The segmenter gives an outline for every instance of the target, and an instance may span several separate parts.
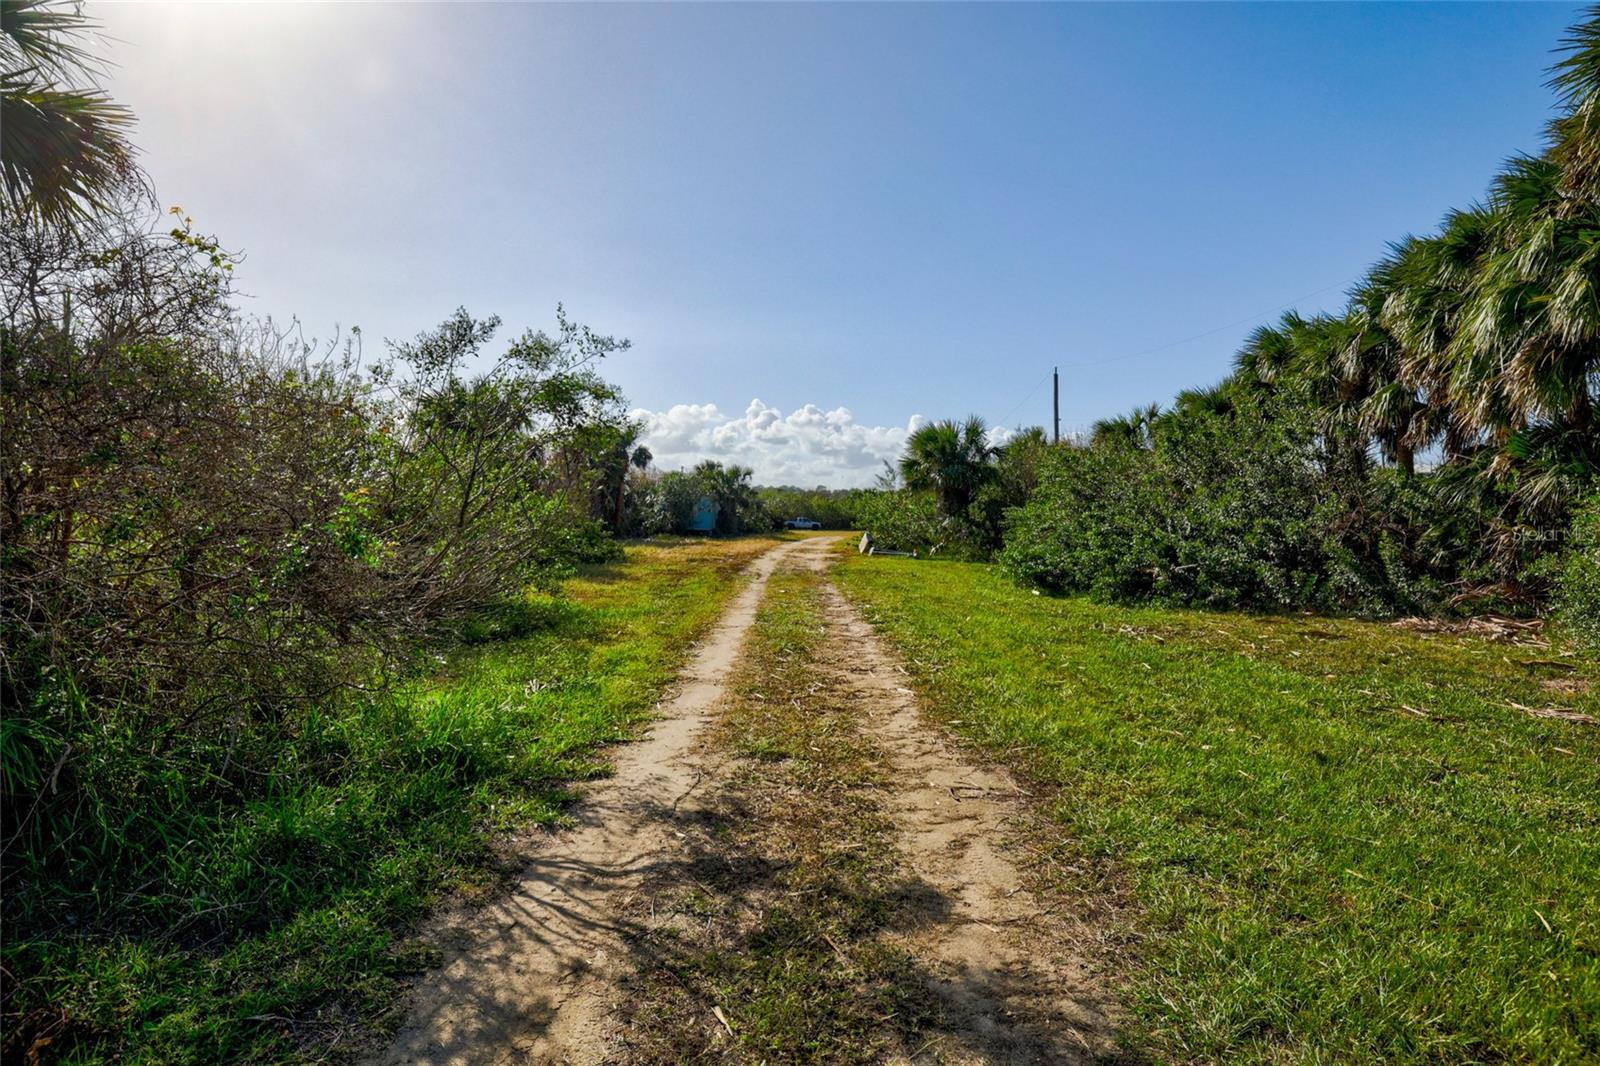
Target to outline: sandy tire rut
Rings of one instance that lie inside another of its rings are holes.
[[[698,740],[724,692],[770,576],[782,565],[825,571],[835,539],[814,538],[780,545],[750,565],[750,579],[697,650],[645,739],[618,748],[614,776],[585,788],[569,829],[537,837],[509,894],[486,904],[456,908],[438,918],[424,936],[440,950],[443,965],[415,982],[403,1027],[371,1064],[627,1063],[627,1026],[641,1005],[621,1002],[640,962],[635,953],[660,894],[686,868],[687,828],[716,782],[732,773],[732,756]],[[895,825],[901,862],[944,904],[896,934],[925,967],[928,983],[950,1021],[915,1053],[886,1055],[885,1062],[1085,1062],[1112,1054],[1113,1002],[1096,967],[1088,921],[1048,922],[1017,856],[1018,842],[1041,830],[1028,797],[1008,773],[967,756],[937,728],[923,721],[902,669],[853,605],[826,584],[826,648],[817,665],[838,698],[863,701],[862,730],[892,770],[881,803]]]
[[[898,828],[904,859],[916,877],[947,902],[909,933],[909,948],[929,968],[934,992],[952,1021],[940,1051],[939,1062],[1085,1063],[1114,1055],[1111,1018],[1116,1008],[1093,950],[1097,923],[1087,914],[1075,920],[1047,919],[1020,857],[1031,842],[1047,832],[1028,795],[1008,771],[972,758],[922,717],[914,693],[905,686],[905,672],[855,607],[830,584],[823,590],[833,630],[827,668],[843,675],[852,697],[868,702],[867,728],[895,770],[885,802]]]

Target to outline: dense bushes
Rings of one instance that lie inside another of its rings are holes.
[[[721,534],[769,531],[773,526],[773,520],[751,482],[752,470],[735,464],[724,465],[707,459],[689,471],[673,471],[662,475],[645,489],[645,531],[652,533],[685,533],[693,531],[692,521],[697,505],[704,499],[716,510],[714,532]]]
[[[758,490],[758,496],[775,526],[781,528],[785,522],[799,518],[807,518],[820,523],[823,529],[844,530],[857,528],[856,502],[860,490],[803,489],[789,486],[777,487],[763,487]]]
[[[858,491],[851,500],[856,526],[871,533],[880,547],[967,559],[988,559],[1001,545],[1009,511],[1027,502],[1036,487],[1050,446],[1037,426],[1012,435],[1004,445],[994,443],[997,435],[976,415],[960,422],[944,421],[922,425],[909,438],[901,461],[875,489]]]
[[[1116,440],[1090,449],[1061,449],[1050,458],[1034,499],[1014,516],[1001,561],[1008,571],[1029,583],[1058,590],[1089,590],[1116,599],[1155,598],[1180,602],[1280,604],[1303,601],[1317,582],[1315,512],[1317,505],[1310,455],[1282,432],[1273,439],[1227,432],[1224,427],[1200,423],[1147,449]]]
[[[953,522],[941,514],[933,494],[905,489],[893,490],[882,489],[864,492],[857,498],[856,519],[860,528],[870,533],[876,546],[887,550],[908,551],[915,550],[925,554],[937,553],[941,549],[948,549],[960,538],[960,532]]]
[[[1569,548],[1558,559],[1555,580],[1555,614],[1570,638],[1600,650],[1600,495],[1590,499],[1578,512],[1573,522]]]
[[[237,316],[230,301],[235,258],[180,216],[175,227],[158,217],[124,136],[132,117],[94,89],[55,90],[93,82],[92,25],[69,5],[8,2],[0,22],[5,172],[0,258],[0,884],[5,938],[0,977],[0,1055],[8,1061],[276,1062],[306,1053],[301,1020],[337,1026],[387,1005],[405,960],[390,945],[445,871],[484,866],[489,819],[553,817],[557,781],[583,771],[573,758],[646,708],[684,636],[712,610],[727,576],[691,570],[649,585],[631,619],[585,615],[528,596],[586,560],[614,556],[630,493],[649,457],[596,364],[623,344],[558,318],[556,334],[528,332],[491,354],[498,321],[457,314],[377,361],[363,360],[359,335],[327,347]],[[514,637],[518,648],[475,655],[456,644]],[[423,680],[448,651],[452,677]],[[558,695],[537,691],[551,674],[564,679]],[[612,645],[589,661],[599,633]]]
[[[1560,563],[1552,562],[1579,501],[1600,482],[1600,243],[1600,190],[1592,163],[1600,150],[1600,14],[1594,12],[1569,35],[1554,80],[1566,106],[1543,156],[1513,159],[1495,180],[1486,206],[1449,215],[1439,235],[1403,241],[1360,282],[1342,314],[1305,317],[1293,312],[1250,336],[1222,384],[1180,394],[1171,410],[1149,407],[1099,423],[1088,445],[1050,453],[1037,495],[1011,515],[1002,562],[1018,578],[1047,588],[1092,591],[1109,597],[1229,606],[1316,606],[1376,613],[1543,606],[1553,588],[1571,630],[1582,633],[1593,614],[1592,514],[1585,512],[1572,527],[1574,546]]]
[[[585,444],[622,420],[619,397],[592,369],[618,343],[558,318],[557,334],[526,333],[489,358],[497,322],[461,313],[368,366],[355,345],[316,352],[270,329],[241,326],[229,307],[231,259],[184,228],[163,233],[136,199],[123,208],[80,228],[33,220],[0,234],[0,409],[6,429],[0,451],[0,633],[0,791],[6,916],[14,937],[68,920],[75,930],[188,926],[176,910],[226,892],[182,878],[228,879],[227,869],[190,869],[180,860],[226,812],[249,813],[303,759],[339,764],[339,707],[355,691],[363,701],[481,613],[614,548],[589,512],[599,458]],[[282,837],[283,849],[314,847],[320,831],[309,824]],[[245,831],[269,848],[273,825]],[[360,819],[356,810],[315,815]]]
[[[1447,483],[1428,477],[1409,478],[1328,447],[1301,407],[1272,400],[1203,413],[1182,409],[1150,420],[1141,437],[1109,432],[1088,446],[1062,447],[1049,453],[1038,490],[1027,505],[1013,512],[1001,563],[1014,577],[1043,588],[1092,592],[1107,599],[1266,608],[1306,606],[1379,614],[1448,608],[1468,584],[1478,588],[1487,574],[1480,538],[1485,524],[1471,505],[1446,498]]]

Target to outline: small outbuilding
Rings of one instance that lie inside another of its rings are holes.
[[[702,496],[696,501],[690,516],[688,527],[690,532],[703,533],[711,533],[715,531],[718,509],[716,502],[708,496]]]

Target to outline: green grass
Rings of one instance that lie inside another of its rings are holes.
[[[7,901],[5,1059],[35,1050],[43,1061],[149,1063],[284,1062],[340,1058],[384,1020],[403,977],[433,960],[405,934],[441,892],[492,892],[498,873],[492,841],[497,830],[559,821],[570,781],[607,772],[600,745],[626,737],[646,716],[696,636],[713,621],[739,583],[737,570],[772,542],[754,538],[708,543],[675,542],[632,547],[621,564],[593,569],[567,584],[561,597],[536,597],[510,615],[471,628],[472,643],[441,655],[436,674],[382,698],[355,700],[311,714],[254,742],[275,745],[276,771],[246,796],[200,787],[213,751],[194,756],[188,776],[150,761],[94,764],[129,768],[125,807],[108,813],[140,838],[163,842],[141,858],[140,881],[108,895],[103,877],[92,893],[36,877]],[[94,869],[94,857],[71,856],[46,869]]]
[[[1033,595],[982,565],[847,556],[836,579],[903,650],[928,705],[956,729],[1051,786],[1064,848],[1119,873],[1138,908],[1139,939],[1127,974],[1131,1040],[1164,1060],[1214,1062],[1600,1062],[1600,725],[1536,718],[1517,708],[1565,707],[1600,716],[1600,665],[1550,651],[1354,620],[1122,608]]]

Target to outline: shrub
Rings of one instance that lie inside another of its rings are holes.
[[[662,475],[653,487],[646,512],[645,529],[647,533],[663,533],[682,532],[688,529],[696,503],[703,494],[702,486],[694,476],[680,471],[672,471]]]
[[[750,482],[752,472],[749,468],[706,460],[689,472],[670,472],[661,476],[654,486],[645,510],[645,531],[652,533],[688,533],[696,505],[702,498],[711,500],[717,511],[715,531],[722,534],[770,531],[775,522]]]
[[[1258,419],[1245,424],[1229,418],[1172,420],[1149,447],[1128,439],[1109,439],[1090,447],[1057,450],[1047,461],[1034,499],[1013,514],[1001,564],[1018,579],[1053,590],[1090,591],[1109,599],[1274,607],[1319,600],[1323,590],[1318,558],[1316,459],[1303,428],[1288,420]]]
[[[228,258],[185,230],[164,233],[133,210],[76,233],[31,222],[0,235],[0,411],[6,430],[0,446],[0,637],[0,829],[8,843],[3,883],[8,923],[71,919],[81,929],[176,920],[145,907],[136,888],[159,878],[168,905],[182,909],[181,854],[221,812],[247,812],[266,800],[281,769],[322,744],[349,691],[369,693],[410,670],[430,641],[466,635],[472,618],[615,548],[587,512],[594,462],[578,429],[621,417],[617,393],[588,368],[618,344],[559,318],[556,336],[526,332],[477,373],[499,320],[475,320],[462,311],[365,372],[353,346],[317,353],[270,330],[244,328],[228,309]]]
[[[876,546],[887,550],[914,551],[927,555],[945,555],[960,558],[974,557],[976,550],[966,526],[942,513],[936,496],[931,492],[899,489],[862,492],[858,498],[856,512],[857,524],[872,536]]]
[[[1600,494],[1591,498],[1579,508],[1572,523],[1569,548],[1560,556],[1555,582],[1555,616],[1565,633],[1578,643],[1591,648],[1600,648]]]

